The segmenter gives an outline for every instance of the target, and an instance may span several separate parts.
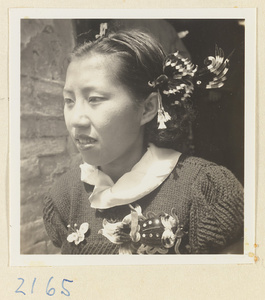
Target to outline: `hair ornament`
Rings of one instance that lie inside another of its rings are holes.
[[[85,43],[89,43],[93,42],[98,39],[103,37],[106,36],[108,28],[108,23],[100,23],[100,31],[97,35],[97,31],[93,29],[91,29],[78,35],[77,36],[77,46],[76,48],[80,47],[80,45],[84,45]]]
[[[165,123],[170,120],[171,120],[171,116],[165,111],[162,102],[162,98],[160,93],[158,90],[158,115],[157,119],[158,125],[159,123],[158,129],[166,129],[167,127]]]
[[[209,56],[204,60],[204,64],[206,66],[204,67],[197,72],[196,77],[196,85],[202,88],[209,89],[217,88],[221,88],[224,84],[227,78],[226,75],[229,69],[229,64],[230,58],[234,51],[231,52],[229,56],[225,59],[223,50],[216,45],[215,46],[215,57],[211,56]]]
[[[99,34],[95,35],[96,40],[97,39],[105,36],[106,34],[107,29],[108,31],[108,23],[100,23],[100,30]]]
[[[189,59],[184,57],[177,52],[168,55],[165,59],[163,67],[163,74],[152,82],[148,82],[149,86],[158,90],[159,94],[158,100],[159,104],[158,117],[159,129],[163,129],[167,128],[165,122],[171,119],[169,115],[165,110],[163,106],[161,93],[167,97],[162,99],[171,105],[184,106],[187,99],[191,97],[195,87],[198,87],[206,89],[220,88],[224,85],[224,81],[227,79],[226,75],[229,69],[229,57],[233,54],[231,53],[225,60],[223,50],[215,45],[215,57],[211,56],[207,57],[204,61],[204,67],[200,69],[198,66],[193,64]]]
[[[179,32],[178,33],[178,37],[181,39],[185,38],[189,33],[189,31],[187,30]]]

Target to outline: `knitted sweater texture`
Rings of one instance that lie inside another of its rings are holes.
[[[217,253],[243,235],[243,189],[241,185],[230,171],[223,167],[199,158],[181,156],[175,168],[166,180],[154,191],[134,203],[140,205],[144,216],[149,212],[156,214],[163,212],[170,215],[173,207],[183,227],[185,234],[179,247],[180,253],[191,253],[195,254],[206,253]],[[47,232],[55,246],[60,247],[62,254],[118,254],[119,245],[114,244],[104,236],[98,233],[102,226],[103,219],[121,221],[126,215],[130,214],[130,207],[126,205],[103,210],[91,209],[88,198],[94,187],[80,181],[80,168],[77,166],[62,176],[46,196],[43,219]],[[67,225],[73,227],[75,223],[78,229],[83,222],[89,222],[89,229],[83,242],[77,245],[73,242],[68,242],[66,237],[70,234]],[[173,253],[170,249],[169,253]]]

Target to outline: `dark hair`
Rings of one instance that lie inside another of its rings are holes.
[[[147,83],[156,80],[163,72],[163,66],[165,58],[165,54],[162,47],[157,40],[149,34],[136,30],[127,30],[110,33],[92,42],[86,42],[82,45],[77,47],[73,52],[71,56],[71,60],[85,57],[86,55],[96,53],[104,55],[115,55],[121,62],[118,75],[116,74],[118,80],[125,86],[138,102],[144,101],[154,89]],[[178,150],[183,150],[182,144],[188,132],[190,122],[192,115],[191,105],[188,103],[181,107],[171,106],[168,102],[168,96],[161,93],[163,105],[165,109],[171,115],[171,120],[167,122],[167,129],[158,129],[156,117],[145,126],[145,139],[146,143],[152,142],[158,146],[172,148]]]

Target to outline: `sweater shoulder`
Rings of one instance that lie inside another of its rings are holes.
[[[179,159],[177,164],[173,172],[177,174],[178,175],[173,177],[177,178],[181,177],[184,180],[190,184],[196,180],[198,176],[202,176],[202,175],[206,170],[210,170],[212,168],[220,168],[218,165],[212,162],[208,161],[204,159],[193,156],[187,156],[182,154]]]
[[[197,169],[195,168],[199,169],[203,167],[214,166],[218,166],[216,163],[209,161],[205,159],[194,156],[188,156],[184,154],[183,153],[180,157],[177,165],[181,165],[181,167],[192,168]]]
[[[192,173],[194,177],[195,178],[200,181],[205,181],[218,182],[218,184],[227,183],[227,179],[232,181],[239,182],[238,181],[234,174],[228,169],[226,167],[204,159],[193,156],[188,156],[182,155],[180,158],[176,167],[184,170],[189,173]]]
[[[190,217],[190,239],[191,247],[195,253],[216,253],[241,237],[244,217],[244,198],[243,187],[230,170],[223,166],[208,162],[204,160],[196,160],[201,166],[192,186],[191,185],[192,195],[192,203]]]
[[[81,175],[81,171],[79,166],[75,166],[71,168],[65,173],[56,180],[50,190],[51,195],[52,194],[56,194],[64,191],[68,192],[74,187],[78,186],[83,183],[80,181]]]

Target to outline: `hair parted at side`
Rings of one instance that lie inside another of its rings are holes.
[[[163,73],[163,67],[165,58],[165,54],[163,49],[159,42],[151,35],[135,29],[125,31],[111,32],[106,35],[99,38],[94,41],[90,41],[76,47],[71,56],[70,61],[95,54],[106,55],[113,55],[113,59],[118,59],[120,64],[118,74],[113,75],[123,84],[134,97],[137,104],[141,104],[154,90],[148,83],[153,81]],[[183,150],[183,145],[189,130],[190,122],[193,117],[193,113],[190,101],[181,107],[171,106],[167,100],[167,96],[161,93],[163,104],[165,108],[171,115],[171,119],[167,124],[167,128],[158,130],[157,119],[155,118],[145,125],[145,137],[146,143],[152,142],[158,146],[172,148],[178,150]]]

